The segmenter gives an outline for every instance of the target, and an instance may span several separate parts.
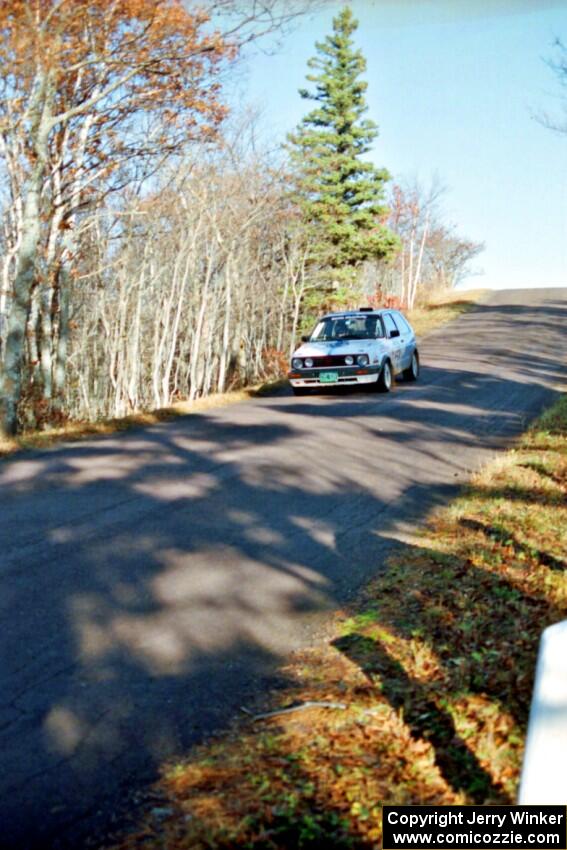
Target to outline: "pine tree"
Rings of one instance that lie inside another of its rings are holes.
[[[354,48],[352,36],[358,25],[349,7],[345,7],[333,21],[333,34],[316,43],[317,56],[309,60],[308,65],[314,73],[307,75],[307,80],[315,84],[315,91],[300,90],[300,97],[317,102],[316,108],[304,117],[295,133],[289,136],[290,149],[296,172],[295,196],[299,204],[313,244],[313,259],[328,283],[339,282],[348,287],[342,294],[348,301],[348,291],[356,277],[356,267],[365,260],[372,258],[387,258],[396,252],[397,238],[383,225],[389,211],[384,204],[384,185],[390,179],[387,171],[376,167],[365,158],[379,132],[375,122],[361,118],[367,110],[364,95],[368,84],[360,78],[366,69],[366,61],[360,50]]]

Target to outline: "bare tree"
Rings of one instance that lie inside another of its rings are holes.
[[[99,253],[85,251],[81,271],[72,288],[71,335],[65,409],[73,417],[119,416],[131,411],[165,406],[177,398],[192,398],[270,377],[278,364],[278,351],[289,349],[297,324],[303,291],[305,256],[309,248],[297,229],[297,212],[290,208],[285,177],[252,141],[253,133],[239,128],[214,149],[203,146],[174,173],[167,167],[156,178],[154,190],[141,197],[125,192],[120,204],[108,205],[105,215],[99,215],[84,236],[97,244]]]
[[[408,309],[412,309],[420,293],[432,292],[452,288],[471,272],[470,261],[483,250],[483,245],[460,237],[454,226],[446,223],[441,200],[446,189],[436,179],[427,190],[416,181],[405,184],[398,183],[393,186],[390,202],[390,227],[400,240],[401,248],[394,261],[365,269],[366,282],[365,289],[373,287],[396,298]]]
[[[560,86],[563,90],[567,90],[567,47],[560,38],[556,38],[554,44],[554,55],[546,62],[558,80]],[[560,106],[561,114],[551,114],[546,111],[539,110],[536,115],[537,120],[547,128],[563,134],[567,134],[567,98],[564,93],[560,98],[561,102]]]

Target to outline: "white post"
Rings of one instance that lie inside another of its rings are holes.
[[[567,800],[567,619],[545,629],[541,637],[522,773],[518,801],[522,805],[565,804]]]

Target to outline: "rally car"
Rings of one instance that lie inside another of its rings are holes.
[[[288,378],[295,395],[304,395],[312,390],[334,386],[360,385],[366,389],[387,392],[391,389],[394,376],[400,374],[408,381],[416,381],[419,374],[419,355],[414,331],[405,317],[398,310],[361,308],[355,311],[345,311],[326,314],[319,321],[310,335],[302,337],[302,344],[293,354]]]

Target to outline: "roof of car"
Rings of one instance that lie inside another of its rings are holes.
[[[380,315],[386,312],[400,312],[389,308],[379,308],[381,309],[341,311],[324,314],[321,319],[333,318],[368,317],[366,316]]]

